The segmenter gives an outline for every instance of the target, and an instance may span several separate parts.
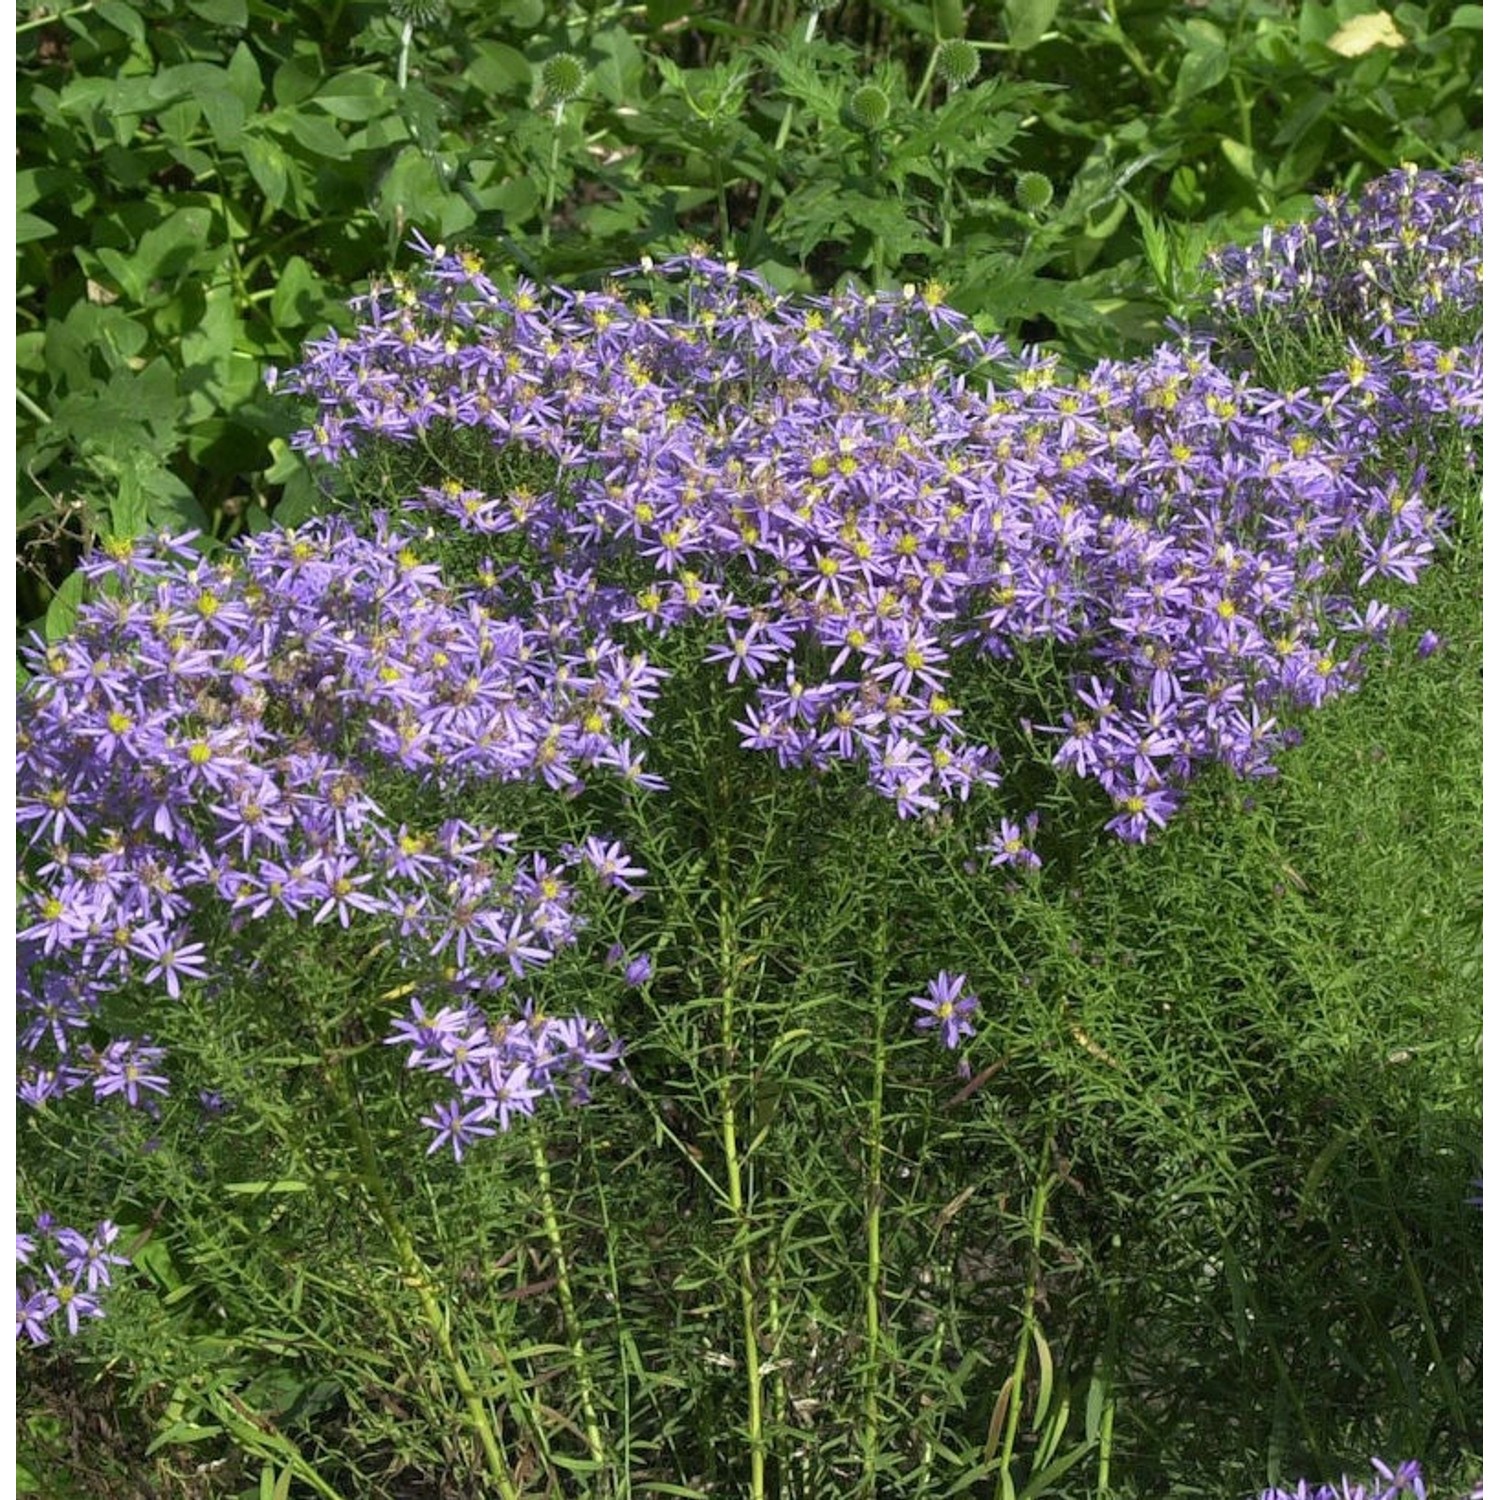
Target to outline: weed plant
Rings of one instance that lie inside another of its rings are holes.
[[[360,300],[355,335],[315,345],[282,383],[310,403],[299,445],[330,463],[332,515],[204,552],[182,537],[110,537],[83,565],[96,591],[69,635],[34,643],[21,708],[22,1214],[100,1230],[55,1240],[72,1286],[106,1250],[129,1257],[73,1336],[63,1296],[33,1307],[24,1370],[97,1371],[103,1389],[156,1415],[160,1452],[198,1451],[252,1495],[1225,1496],[1360,1469],[1371,1451],[1421,1459],[1433,1493],[1463,1493],[1478,1476],[1477,644],[1477,168],[1385,178],[1352,216],[1332,202],[1316,224],[1222,267],[1219,318],[1203,335],[1083,374],[983,335],[933,294],[794,299],[702,253],[583,294],[494,286],[474,253],[424,248],[422,267]],[[1292,257],[1305,273],[1278,309],[1272,377],[1257,294]],[[69,1482],[39,1411],[27,1458],[43,1489]]]

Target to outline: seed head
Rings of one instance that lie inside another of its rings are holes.
[[[429,26],[442,16],[444,9],[444,0],[390,0],[391,11],[397,20],[417,26]]]
[[[980,56],[976,46],[964,39],[953,38],[939,42],[935,56],[935,72],[942,81],[951,87],[961,87],[970,83],[980,72]]]
[[[891,104],[886,93],[876,85],[866,84],[854,91],[848,102],[849,114],[860,129],[872,132],[878,130],[888,119]]]

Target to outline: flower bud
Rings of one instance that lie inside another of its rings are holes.
[[[973,43],[963,39],[954,38],[939,42],[935,55],[935,73],[949,87],[961,87],[971,82],[980,72],[980,55]]]
[[[848,100],[848,111],[853,120],[861,129],[872,132],[879,129],[889,117],[890,102],[886,93],[876,85],[866,84],[855,90]]]
[[[545,102],[554,104],[566,102],[576,98],[583,92],[587,76],[585,66],[577,57],[567,53],[559,53],[547,59],[541,66],[541,81]]]
[[[1053,185],[1045,175],[1034,171],[1024,171],[1018,174],[1015,184],[1015,196],[1018,206],[1028,213],[1034,215],[1042,212],[1051,204],[1054,194]]]

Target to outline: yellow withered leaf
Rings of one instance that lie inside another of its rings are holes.
[[[1328,40],[1327,46],[1339,55],[1350,58],[1362,57],[1378,47],[1400,48],[1407,42],[1389,13],[1381,10],[1355,17],[1343,23]]]

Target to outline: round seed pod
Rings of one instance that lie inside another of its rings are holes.
[[[544,97],[547,103],[562,103],[577,98],[583,91],[587,77],[585,65],[576,57],[567,53],[559,53],[547,59],[541,66],[541,80]]]
[[[848,111],[855,124],[861,129],[872,132],[878,130],[888,119],[891,104],[886,93],[875,84],[866,84],[855,90],[848,100]]]
[[[961,87],[971,82],[979,74],[981,62],[978,50],[972,43],[964,39],[952,38],[938,43],[935,56],[935,70],[938,77],[950,87]]]
[[[1051,203],[1054,195],[1053,185],[1045,175],[1034,171],[1023,171],[1017,175],[1015,186],[1015,198],[1019,207],[1029,214],[1037,214],[1045,210]]]

